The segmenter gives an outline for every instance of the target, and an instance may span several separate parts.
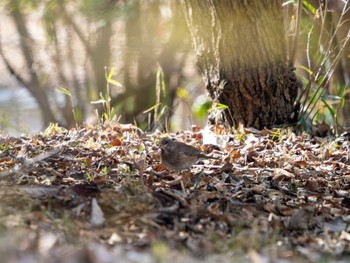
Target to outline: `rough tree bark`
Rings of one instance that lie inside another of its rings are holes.
[[[214,103],[226,104],[228,108],[219,118],[209,117],[212,122],[222,122],[237,127],[240,123],[246,126],[251,126],[259,129],[288,122],[295,111],[294,103],[297,96],[299,83],[288,60],[281,0],[222,0],[218,1],[210,0],[182,0],[182,4],[191,33],[198,65],[202,73],[208,91]]]

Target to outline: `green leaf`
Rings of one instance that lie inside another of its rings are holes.
[[[163,116],[165,114],[167,107],[168,106],[164,106],[161,110],[158,116],[157,121],[159,121],[162,115]]]
[[[208,111],[212,108],[212,101],[208,100],[207,101],[200,103],[202,104],[195,103],[192,108],[192,111],[196,118],[203,118],[207,116],[208,115]]]
[[[315,15],[316,13],[316,9],[311,5],[313,4],[310,4],[307,0],[303,0],[302,2],[305,7],[313,14]]]
[[[306,67],[301,65],[297,65],[296,68],[299,68],[305,70],[309,75],[313,75],[313,73],[310,69]]]
[[[121,87],[122,85],[121,83],[113,79],[113,76],[115,72],[115,67],[113,67],[109,70],[108,74],[105,75],[105,77],[108,83],[109,83],[116,86]]]
[[[147,113],[153,110],[160,105],[162,104],[160,103],[158,103],[154,105],[150,108],[144,111],[143,113]]]
[[[324,115],[320,113],[320,109],[318,109],[314,115],[312,121],[312,123],[318,123],[319,121],[323,116]]]
[[[109,81],[107,82],[114,85],[118,87],[122,87],[122,84],[119,82],[115,80],[111,79],[106,81]]]
[[[228,106],[224,104],[218,103],[208,111],[215,111],[214,117],[215,115],[215,117],[219,115],[224,111],[228,109]]]
[[[336,113],[333,107],[328,104],[326,100],[322,98],[323,99],[321,99],[324,104],[326,107],[330,112],[333,118],[337,117],[336,116]]]
[[[323,100],[326,100],[337,101],[341,100],[341,97],[340,96],[332,95],[324,95],[320,98]]]
[[[347,88],[347,85],[343,84],[345,85],[342,85],[340,92],[341,101],[340,103],[340,107],[343,108],[344,108],[345,102],[345,98],[346,92],[345,92]]]
[[[187,101],[191,98],[190,97],[188,90],[182,87],[181,87],[177,89],[176,92],[177,97],[178,97]]]
[[[224,104],[218,103],[215,108],[215,109],[220,110],[224,110],[228,109],[228,106]]]
[[[108,81],[112,80],[113,75],[115,71],[115,67],[112,67],[108,73],[108,75],[106,77],[107,81]]]
[[[62,87],[61,88],[57,88],[56,91],[64,94],[70,97],[72,96],[71,92],[67,89]]]

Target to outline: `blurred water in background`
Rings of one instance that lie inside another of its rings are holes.
[[[13,86],[11,87],[0,87],[0,133],[9,135],[16,136],[23,134],[33,133],[44,129],[43,124],[41,120],[41,114],[36,102],[29,92],[25,88]]]

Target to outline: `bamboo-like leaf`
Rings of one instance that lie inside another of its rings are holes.
[[[63,87],[59,88],[57,88],[56,91],[64,94],[70,97],[72,97],[72,96],[71,92],[67,89]]]
[[[110,81],[112,78],[115,71],[115,67],[112,67],[109,71],[106,77],[107,81]]]
[[[224,104],[218,103],[215,108],[215,109],[220,110],[224,110],[228,109],[228,106]]]
[[[162,104],[160,103],[158,103],[154,105],[150,108],[144,111],[143,113],[147,113],[153,110],[160,105]]]
[[[343,108],[344,108],[345,104],[345,97],[346,93],[347,85],[342,85],[340,92],[341,101],[340,103],[340,107]]]
[[[122,87],[122,84],[119,82],[115,80],[111,79],[109,79],[108,82],[109,83],[118,87]]]
[[[316,14],[316,10],[309,1],[305,0],[302,1],[302,2],[305,7],[313,14],[315,15]]]
[[[118,87],[121,87],[122,85],[121,83],[113,79],[113,76],[115,72],[115,67],[113,67],[109,70],[108,74],[105,74],[105,79],[106,77],[107,82]]]
[[[333,118],[337,117],[336,116],[336,113],[333,107],[328,104],[326,100],[322,98],[323,99],[321,99],[325,106],[330,112]]]
[[[159,121],[161,116],[163,116],[165,114],[167,107],[168,106],[164,106],[161,110],[157,119],[157,121]]]
[[[323,95],[321,98],[321,99],[326,100],[336,101],[340,101],[341,99],[341,97],[336,95]]]
[[[296,66],[296,68],[299,68],[305,70],[309,75],[313,75],[313,72],[308,68],[304,66],[300,65]]]

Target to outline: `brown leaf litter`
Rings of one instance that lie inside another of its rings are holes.
[[[319,138],[284,130],[264,130],[242,129],[233,133],[226,133],[219,125],[202,130],[197,127],[190,131],[167,135],[197,148],[220,159],[200,161],[189,171],[176,172],[166,170],[159,162],[159,141],[163,134],[158,133],[146,134],[131,125],[112,124],[95,127],[87,126],[79,130],[66,130],[53,125],[44,133],[16,138],[4,136],[0,138],[0,224],[4,236],[8,233],[25,233],[23,239],[12,241],[19,247],[25,241],[29,250],[38,251],[45,257],[46,253],[57,254],[60,247],[75,244],[86,250],[81,244],[85,243],[105,246],[110,249],[115,248],[120,244],[151,248],[163,241],[171,250],[185,247],[195,255],[202,256],[231,251],[240,251],[252,260],[258,255],[270,255],[269,251],[276,250],[274,257],[289,260],[301,255],[313,260],[323,256],[342,257],[350,254],[350,236],[348,226],[350,221],[349,142],[346,137],[330,138]]]

